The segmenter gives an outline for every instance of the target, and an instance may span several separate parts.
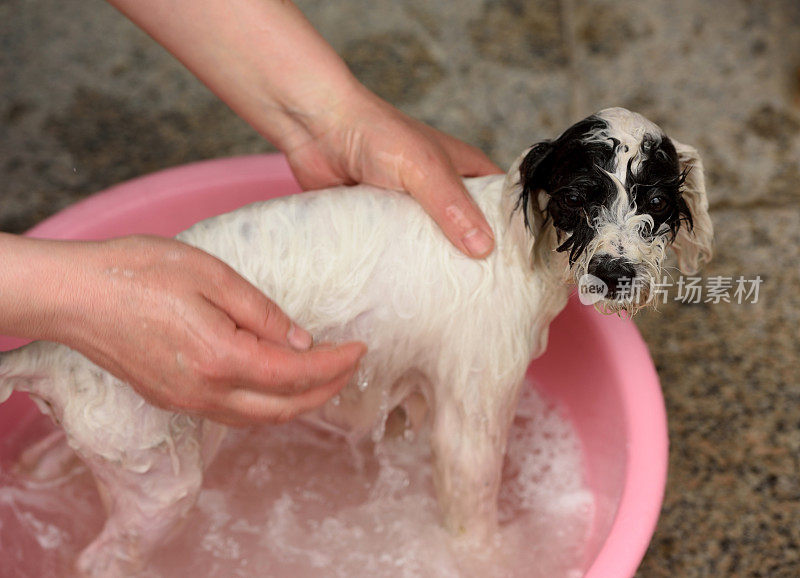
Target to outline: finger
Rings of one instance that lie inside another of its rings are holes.
[[[229,316],[237,326],[251,332],[259,338],[281,344],[287,344],[297,349],[304,350],[311,347],[313,340],[311,334],[296,324],[270,299],[231,268],[223,264],[227,270],[225,282],[216,285],[208,290],[207,297],[213,304]]]
[[[241,388],[274,395],[295,395],[326,383],[345,372],[353,370],[366,351],[366,346],[358,341],[334,346],[330,345],[320,345],[305,351],[299,351],[284,347],[244,341],[243,347],[237,349],[239,356],[238,362],[234,368],[231,382],[239,384]]]
[[[493,234],[484,216],[471,198],[451,163],[443,154],[430,151],[424,151],[408,159],[408,163],[402,168],[401,178],[405,189],[418,200],[425,210],[436,222],[451,242],[464,253],[474,258],[483,258],[491,252],[494,246]]]
[[[310,411],[322,405],[339,392],[350,382],[355,371],[355,367],[337,376],[329,382],[294,396],[274,396],[245,389],[237,389],[227,394],[221,404],[222,410],[209,415],[213,419],[229,425],[240,426],[266,422],[275,423],[283,423],[292,419],[303,413]]]

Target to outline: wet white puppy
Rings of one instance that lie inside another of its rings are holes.
[[[546,347],[549,324],[566,304],[571,280],[591,272],[610,288],[605,305],[612,309],[635,309],[647,303],[652,282],[658,279],[666,247],[671,244],[684,271],[693,271],[711,256],[712,229],[707,210],[701,162],[695,150],[671,140],[653,123],[624,109],[607,109],[574,125],[556,140],[541,142],[525,152],[506,175],[465,180],[468,189],[485,214],[496,235],[496,249],[486,260],[474,261],[456,251],[416,202],[406,195],[363,186],[308,193],[257,204],[199,223],[178,237],[221,258],[259,288],[318,340],[361,340],[370,347],[355,378],[338,397],[307,418],[348,435],[381,437],[388,413],[412,398],[431,415],[435,481],[445,526],[455,534],[482,540],[495,529],[497,496],[508,430],[526,368]],[[0,401],[14,389],[30,392],[65,430],[69,443],[94,472],[110,516],[99,537],[80,555],[79,569],[88,576],[120,576],[140,566],[192,507],[202,483],[203,471],[213,457],[226,428],[205,420],[159,409],[146,403],[133,389],[69,348],[40,341],[0,357]],[[625,277],[638,280],[645,290],[634,297],[621,291]]]

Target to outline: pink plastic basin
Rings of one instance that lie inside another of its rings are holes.
[[[583,444],[586,478],[595,495],[595,516],[586,551],[585,578],[624,578],[633,576],[651,539],[661,507],[666,479],[668,444],[665,409],[658,378],[647,348],[633,323],[616,317],[604,317],[573,299],[552,325],[547,353],[532,364],[530,369],[543,394],[563,406],[575,426]],[[29,231],[30,236],[66,239],[98,239],[133,233],[147,233],[171,236],[202,219],[225,212],[251,202],[301,191],[281,155],[260,155],[202,162],[164,171],[116,186],[70,207]],[[35,406],[25,395],[15,393],[0,409],[0,439],[36,414]],[[0,350],[20,346],[22,341],[0,337]]]

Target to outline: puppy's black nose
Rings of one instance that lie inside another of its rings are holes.
[[[609,292],[609,297],[616,295],[620,286],[624,281],[629,289],[636,274],[635,270],[628,262],[623,259],[604,256],[595,256],[590,260],[587,271],[590,274],[602,280],[608,286]]]

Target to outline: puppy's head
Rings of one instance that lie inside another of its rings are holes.
[[[523,211],[526,224],[535,235],[534,260],[553,247],[545,239],[555,237],[556,251],[568,254],[570,275],[577,281],[588,274],[600,279],[608,289],[602,305],[606,310],[635,310],[651,301],[653,284],[661,281],[661,270],[667,246],[675,251],[681,271],[692,274],[710,258],[713,229],[708,213],[702,163],[695,149],[672,140],[656,125],[640,115],[621,108],[606,109],[575,124],[555,140],[538,143],[527,152],[520,165],[520,195],[517,207]]]

